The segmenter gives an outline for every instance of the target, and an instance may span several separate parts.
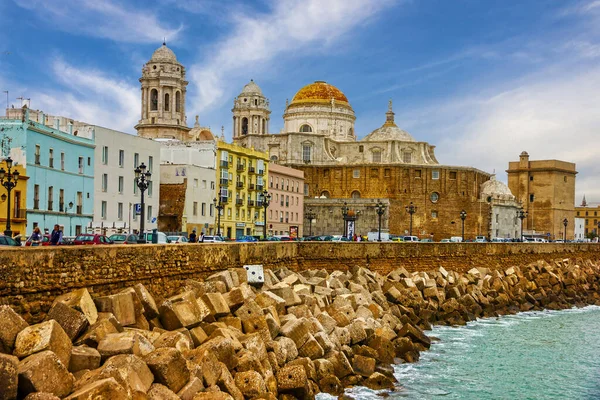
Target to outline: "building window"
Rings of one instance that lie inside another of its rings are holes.
[[[202,180],[202,189],[207,189],[207,180]]]
[[[420,180],[421,176],[421,170],[415,170],[415,178],[419,178]]]
[[[436,218],[438,217],[438,212],[434,210],[434,211],[431,212],[431,217],[435,219]]]
[[[53,209],[53,186],[49,186],[51,187],[48,187],[48,206],[47,210],[50,211],[54,210]]]
[[[178,90],[175,95],[175,110],[176,112],[180,112],[181,108],[181,94]]]
[[[83,174],[84,172],[84,159],[83,157],[79,157],[78,160],[78,164],[79,174]]]
[[[65,166],[65,153],[63,152],[61,152],[60,162],[60,166],[61,170],[63,170],[64,172]]]
[[[151,156],[149,156],[148,163],[148,172],[152,172],[153,170],[153,157]]]
[[[206,203],[202,203],[201,206],[201,215],[204,216],[206,215]]]
[[[215,204],[211,203],[209,205],[209,215],[210,217],[214,217],[214,205]]]
[[[119,176],[118,181],[118,193],[123,194],[124,188],[124,178],[123,176]]]
[[[147,189],[148,197],[152,197],[153,191],[153,181],[148,181],[148,185]]]
[[[198,188],[199,182],[199,180],[198,179],[194,179],[193,182],[193,186],[194,188]]]
[[[303,124],[300,128],[300,132],[307,133],[313,132],[311,126],[307,125],[308,124]]]
[[[376,168],[371,168],[371,177],[374,178],[378,178],[379,174],[378,176],[378,171],[380,171]]]
[[[118,220],[122,220],[123,218],[123,203],[118,203],[117,216]]]
[[[136,169],[139,165],[139,155],[138,153],[134,153],[134,164],[133,168]]]
[[[147,209],[147,220],[149,223],[152,219],[152,206],[148,206]]]
[[[39,185],[34,185],[34,204],[33,208],[37,210],[38,208],[39,210]]]
[[[361,197],[360,192],[358,191],[353,191],[351,194],[351,198],[356,199],[362,198]]]
[[[353,178],[360,178],[360,169],[357,168],[353,170]]]
[[[213,181],[211,181],[211,190],[214,190],[215,188],[215,182]]]
[[[108,146],[103,146],[102,151],[102,164],[107,165],[108,163]]]
[[[530,182],[531,181],[535,180],[534,179],[534,178],[531,174],[529,177]]]
[[[167,92],[164,97],[164,109],[165,111],[169,111],[169,108],[170,96]]]
[[[101,217],[102,219],[106,219],[107,211],[107,203],[106,201],[102,201],[101,204]]]
[[[432,170],[432,179],[434,180],[438,180],[439,178],[439,170]]]
[[[125,157],[124,150],[119,150],[119,167],[124,167],[124,159]]]
[[[403,152],[402,154],[403,162],[408,164],[412,163],[412,153],[410,152]]]
[[[153,89],[151,90],[150,101],[151,111],[155,111],[158,110],[158,93],[157,89]]]
[[[198,212],[198,202],[193,202],[193,216],[197,216]]]
[[[530,202],[534,202],[535,196],[534,198],[534,194],[530,194],[529,199]],[[587,211],[586,214],[587,216]]]
[[[373,151],[372,156],[372,162],[376,163],[380,163],[382,158],[381,153],[381,151]]]
[[[137,195],[138,191],[137,181],[136,178],[134,178],[133,187],[134,190],[133,191],[134,195]]]
[[[449,175],[449,179],[454,180],[458,179],[457,178],[457,172],[455,171],[450,171]]]
[[[77,198],[76,213],[79,214],[83,214],[83,192],[77,192]]]
[[[309,194],[309,185],[310,184],[306,183],[304,185],[304,196],[308,196]]]
[[[289,191],[289,179],[286,179],[286,191]]]
[[[59,210],[60,212],[64,212],[66,211],[64,208],[64,189],[60,189],[59,192]]]
[[[364,147],[363,145],[359,145],[359,148],[358,149],[360,153],[364,152]]]
[[[91,157],[88,157],[87,160],[87,165],[90,166],[91,166]]]
[[[53,149],[49,149],[49,166],[50,168],[54,168],[54,156]]]
[[[40,165],[40,154],[41,148],[40,150],[40,145],[35,145],[35,163],[36,165]]]
[[[103,174],[102,177],[102,192],[107,192],[108,182],[108,176],[107,174]]]
[[[430,196],[430,201],[433,203],[437,203],[439,199],[439,194],[436,192],[432,192]]]
[[[388,168],[387,167],[384,171],[384,177],[390,177],[391,175],[391,170]]]
[[[303,145],[303,161],[309,163],[311,160],[311,146],[309,145]]]

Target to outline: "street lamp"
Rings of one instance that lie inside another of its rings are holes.
[[[520,240],[523,241],[523,220],[527,218],[528,214],[529,213],[525,210],[522,210],[522,209],[518,211],[518,217],[521,221],[521,236]]]
[[[343,236],[346,237],[347,235],[347,225],[346,227],[347,222],[347,218],[349,209],[347,206],[347,202],[344,202],[344,203],[341,209],[343,218],[344,220],[344,227]]]
[[[134,170],[135,174],[135,182],[141,193],[141,198],[140,231],[139,236],[138,243],[146,243],[146,238],[144,233],[145,211],[144,193],[148,188],[150,182],[151,176],[151,171],[146,171],[147,166],[143,163]]]
[[[222,203],[221,197],[219,193],[219,198],[214,198],[213,201],[214,206],[217,211],[217,236],[221,236],[220,227],[220,222],[221,212],[224,208],[225,207]]]
[[[12,171],[13,161],[9,156],[6,160],[6,163],[8,171],[5,171],[4,168],[0,168],[0,183],[6,188],[7,192],[7,197],[8,201],[7,206],[7,217],[6,228],[4,232],[4,235],[12,237],[11,225],[10,221],[11,217],[11,193],[12,189],[16,187],[18,179],[20,174],[17,170]]]
[[[465,210],[461,210],[460,215],[460,217],[462,221],[462,240],[464,243],[464,230],[465,220],[467,216],[467,212]]]
[[[378,200],[378,202],[376,206],[376,212],[378,216],[378,223],[379,221],[378,230],[378,242],[381,242],[381,234],[382,216],[385,211],[385,205],[380,201],[382,200]]]
[[[72,234],[72,215],[69,215],[69,236],[73,235]],[[73,208],[74,204],[73,202],[69,202],[67,206],[66,208],[65,206],[65,213],[68,214],[68,211]]]
[[[566,217],[562,222],[564,226],[564,231],[563,242],[566,243],[567,230],[568,220]]]
[[[414,205],[411,201],[409,205],[405,207],[406,211],[409,213],[410,217],[410,224],[409,235],[412,236],[413,216],[417,209],[417,206]]]
[[[312,236],[312,220],[316,218],[316,214],[314,213],[312,209],[308,209],[308,210],[305,214],[305,218],[307,218],[309,222],[309,236]]]
[[[264,209],[264,216],[263,235],[263,239],[266,240],[267,238],[267,208],[269,207],[271,198],[271,194],[269,194],[267,190],[265,190],[259,194],[262,200],[262,206]]]

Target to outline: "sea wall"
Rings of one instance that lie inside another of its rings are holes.
[[[270,268],[286,267],[293,271],[313,269],[338,270],[344,271],[357,266],[364,267],[384,275],[401,266],[410,272],[431,270],[440,266],[458,272],[465,272],[475,267],[503,270],[514,265],[524,265],[539,260],[549,261],[560,258],[597,260],[600,253],[599,244],[441,243],[394,243],[269,242],[265,243],[242,243],[187,245],[136,245],[55,247],[4,249],[0,252],[0,304],[9,304],[29,321],[42,320],[55,297],[70,290],[86,287],[92,293],[103,295],[142,282],[159,300],[175,293],[186,279],[201,279],[217,271],[249,264],[260,264]]]

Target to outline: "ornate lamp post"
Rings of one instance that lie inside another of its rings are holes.
[[[221,212],[224,208],[225,207],[222,203],[222,201],[220,196],[219,194],[219,199],[215,198],[214,197],[213,202],[214,206],[217,211],[217,236],[221,236],[220,227],[220,222]]]
[[[344,202],[344,203],[341,209],[344,222],[344,226],[343,235],[345,238],[347,235],[347,225],[346,227],[347,222],[347,218],[349,209],[347,206],[347,202]]]
[[[305,214],[305,218],[308,219],[309,223],[309,236],[312,236],[312,220],[315,219],[316,215],[313,211],[312,209],[308,209],[308,210]]]
[[[520,241],[523,241],[523,220],[527,218],[528,214],[529,213],[525,210],[522,210],[522,209],[518,211],[518,217],[521,221],[521,236]]]
[[[73,235],[72,234],[72,215],[69,215],[69,236]],[[68,211],[73,208],[74,204],[73,202],[69,202],[67,206],[66,208],[65,206],[65,213],[68,214]]]
[[[150,182],[151,176],[150,170],[146,172],[146,165],[143,163],[134,170],[135,174],[135,178],[136,184],[139,189],[141,193],[141,202],[140,225],[140,231],[139,236],[138,243],[146,243],[146,237],[144,233],[145,214],[145,210],[144,193],[148,188]]]
[[[381,233],[382,217],[385,211],[385,205],[380,201],[382,200],[378,200],[378,202],[376,206],[376,212],[378,216],[378,242],[381,242]]]
[[[465,220],[467,216],[467,212],[465,210],[461,210],[460,215],[460,216],[462,223],[462,240],[464,243],[464,232]]]
[[[412,236],[413,218],[413,214],[416,213],[417,208],[418,207],[414,205],[413,202],[409,202],[411,203],[407,206],[405,208],[407,212],[410,216],[410,224],[409,235]]]
[[[7,171],[0,167],[0,183],[6,188],[7,192],[7,197],[8,201],[7,206],[7,217],[6,228],[3,234],[12,238],[11,221],[11,191],[16,187],[20,173],[16,170],[12,172],[13,160],[9,157],[6,159]]]
[[[562,222],[564,226],[564,231],[563,242],[566,243],[567,230],[568,220],[566,217]]]
[[[264,216],[263,235],[263,239],[267,240],[267,208],[269,207],[271,198],[271,194],[269,194],[267,190],[265,190],[259,194],[262,200],[262,206],[264,210]]]

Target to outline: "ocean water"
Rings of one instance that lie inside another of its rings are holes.
[[[422,352],[419,363],[395,365],[395,374],[403,388],[388,395],[394,399],[600,399],[600,307],[589,306],[584,308],[558,311],[526,312],[517,315],[474,321],[463,327],[435,327],[429,334],[437,337],[441,340],[433,344],[429,352]],[[374,392],[364,388],[354,388],[347,393],[355,399],[382,399]]]

